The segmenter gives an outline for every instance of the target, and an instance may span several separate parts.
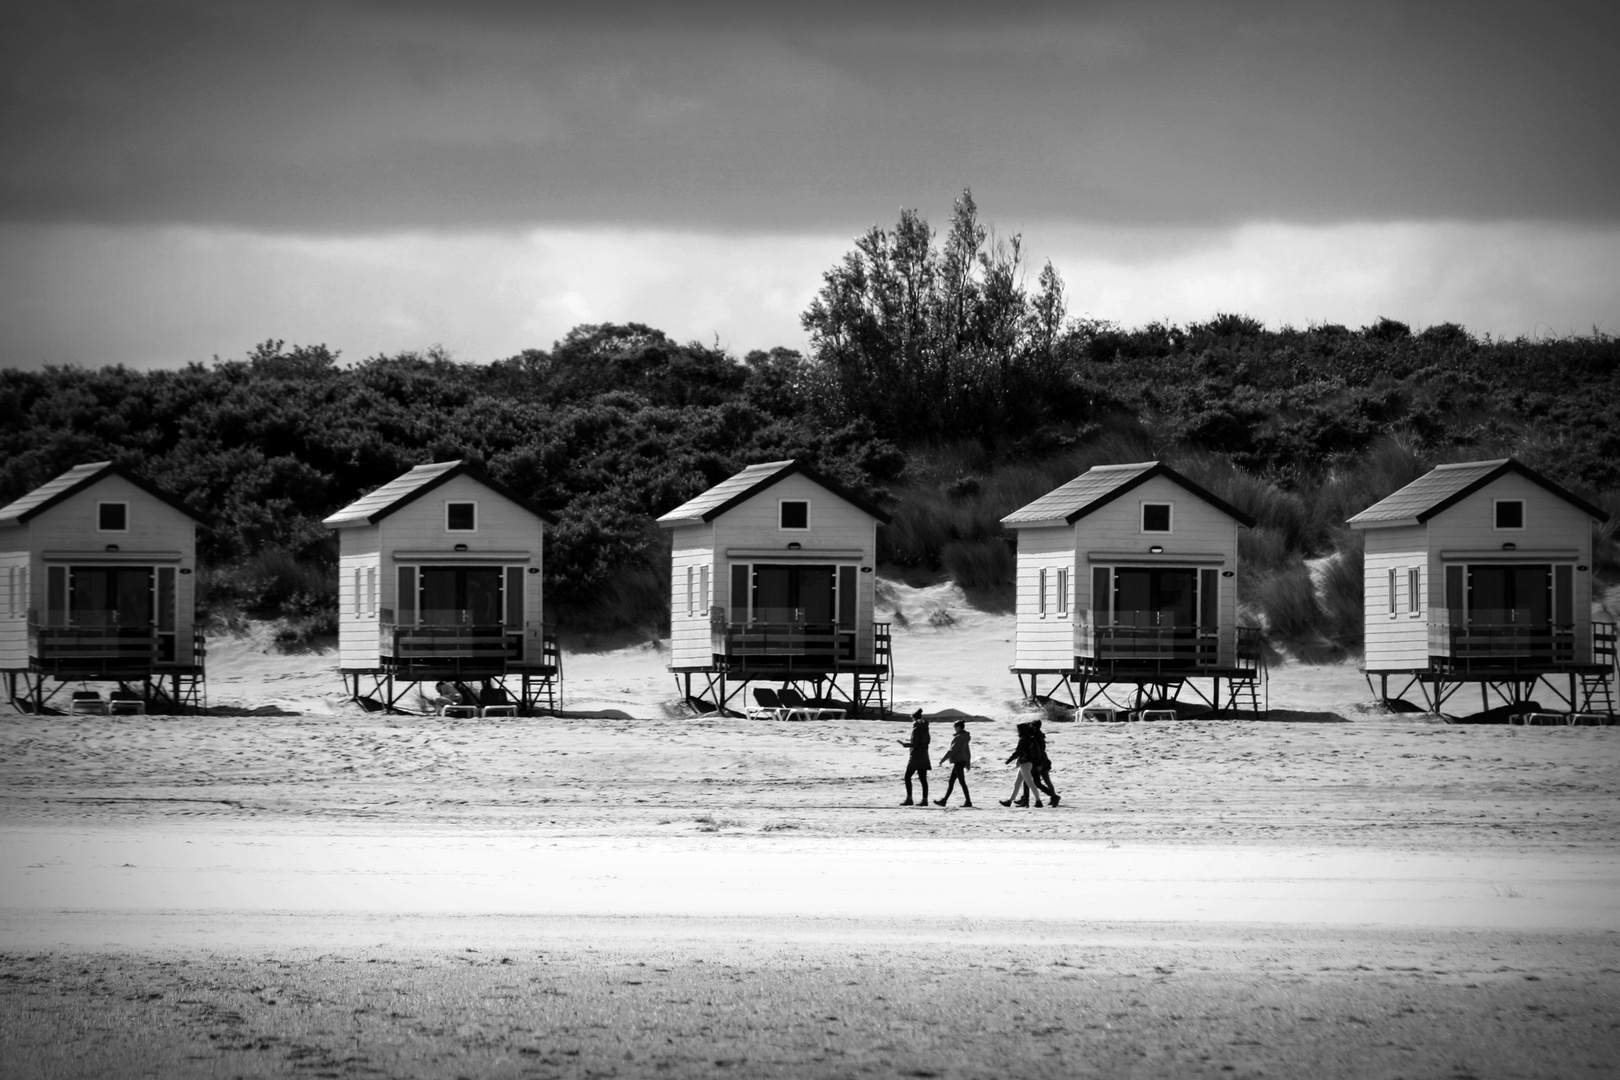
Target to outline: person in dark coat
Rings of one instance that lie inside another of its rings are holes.
[[[912,715],[913,726],[909,740],[900,740],[900,745],[911,748],[904,777],[906,797],[901,806],[928,805],[928,785],[927,774],[930,768],[930,756],[929,752],[930,734],[928,725],[920,708]],[[917,775],[921,788],[921,799],[918,804],[913,801],[912,774]]]
[[[1060,803],[1061,799],[1052,784],[1050,778],[1052,763],[1047,754],[1045,736],[1040,719],[1030,721],[1033,757],[1031,765],[1031,775],[1037,789],[1047,795],[1052,806],[1057,807]]]
[[[1032,729],[1030,723],[1021,723],[1016,726],[1018,740],[1014,750],[1007,760],[1008,765],[1016,763],[1018,772],[1012,793],[1008,799],[1000,800],[1001,805],[1009,807],[1013,805],[1016,798],[1019,806],[1029,806],[1029,795],[1035,790],[1032,772],[1033,748]],[[1038,808],[1045,806],[1036,793],[1034,805]],[[1023,798],[1019,798],[1020,787],[1024,792]]]
[[[951,745],[940,761],[942,767],[948,760],[952,767],[945,796],[935,801],[935,806],[945,806],[956,784],[960,782],[964,797],[963,807],[972,808],[972,802],[965,774],[971,766],[970,735],[963,720],[957,720]]]

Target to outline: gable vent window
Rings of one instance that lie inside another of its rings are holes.
[[[1524,528],[1524,502],[1520,500],[1496,500],[1495,505],[1495,529],[1519,530]]]
[[[98,514],[98,531],[105,532],[127,532],[128,524],[127,503],[121,502],[104,502],[97,504]]]
[[[446,507],[446,527],[448,531],[476,531],[476,504],[471,502],[447,502]]]
[[[1143,503],[1142,508],[1142,532],[1147,533],[1169,533],[1172,529],[1172,504],[1150,503]]]
[[[804,500],[783,500],[780,504],[780,528],[786,530],[805,530],[809,528],[809,502]]]

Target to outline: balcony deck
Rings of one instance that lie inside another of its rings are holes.
[[[711,663],[703,666],[671,667],[675,671],[722,672],[736,678],[810,678],[832,676],[840,673],[881,674],[889,670],[889,623],[873,623],[872,659],[861,659],[857,629],[830,624],[763,622],[731,625],[722,615],[711,622]]]
[[[511,673],[549,674],[556,671],[558,654],[555,637],[548,632],[530,646],[523,631],[501,626],[433,626],[399,627],[384,624],[381,628],[381,661],[384,669],[393,675],[419,681],[424,680],[491,677]]]
[[[176,660],[177,633],[170,631],[161,632],[150,626],[119,627],[35,627],[28,630],[30,668],[35,671],[61,678],[108,679],[141,677],[153,673],[199,671],[205,654],[204,638],[200,631],[193,631],[193,662],[185,665]]]

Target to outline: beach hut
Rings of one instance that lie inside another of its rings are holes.
[[[561,657],[556,641],[543,622],[543,552],[545,527],[557,519],[467,463],[457,460],[418,466],[323,520],[339,534],[339,665],[351,698],[370,708],[413,712],[426,698],[411,693],[423,683],[449,683],[470,708],[556,711],[560,707]]]
[[[1540,684],[1571,712],[1614,711],[1615,625],[1593,622],[1590,609],[1593,525],[1607,520],[1607,514],[1511,458],[1439,466],[1350,519],[1349,526],[1364,533],[1365,672],[1381,699],[1391,702],[1416,688],[1429,711],[1439,712],[1458,689],[1477,683],[1486,710],[1494,697],[1507,707],[1527,703]]]
[[[9,700],[24,712],[46,712],[67,683],[82,684],[65,705],[77,712],[179,711],[204,704],[204,645],[195,621],[196,529],[203,519],[177,499],[130,471],[105,461],[79,465],[0,509],[0,666],[5,673]]]
[[[1014,673],[1027,700],[1061,697],[1080,710],[1099,702],[1127,713],[1151,703],[1177,700],[1185,688],[1211,708],[1262,710],[1263,670],[1257,633],[1236,626],[1236,582],[1239,528],[1253,526],[1252,519],[1159,461],[1094,467],[1001,520],[1017,535],[1017,605]]]
[[[888,624],[873,621],[877,526],[890,520],[884,512],[796,459],[754,464],[657,519],[672,534],[671,663],[685,698],[700,710],[722,709],[751,682],[774,682],[819,701],[835,698],[861,710],[886,710],[892,677]]]

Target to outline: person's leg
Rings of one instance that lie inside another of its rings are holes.
[[[944,806],[948,801],[954,789],[961,771],[961,766],[957,763],[953,762],[952,769],[948,777],[947,790],[941,798],[935,800],[935,805],[940,806]]]
[[[1026,762],[1020,764],[1020,776],[1024,783],[1027,792],[1033,799],[1033,805],[1038,808],[1044,805],[1036,788],[1031,765]]]
[[[1056,791],[1051,779],[1051,765],[1042,766],[1040,774],[1043,789],[1048,795],[1053,806],[1058,805],[1061,800],[1059,795]]]
[[[972,807],[972,801],[966,777],[966,767],[958,763],[952,776],[959,776],[961,787],[963,794],[963,806]]]
[[[1016,775],[1012,791],[1008,799],[1001,800],[1002,806],[1012,806],[1019,797],[1019,792],[1023,782],[1022,770],[1024,766],[1020,765],[1018,774]]]
[[[913,796],[912,777],[916,770],[913,765],[908,764],[904,776],[904,781],[906,792],[906,797],[904,801],[901,805],[908,806],[914,804]]]
[[[1042,792],[1055,799],[1057,795],[1050,782],[1050,766],[1042,766],[1033,770],[1033,775],[1037,788]]]
[[[929,800],[928,769],[924,768],[918,770],[918,778],[920,786],[921,796],[919,805],[928,806]]]

